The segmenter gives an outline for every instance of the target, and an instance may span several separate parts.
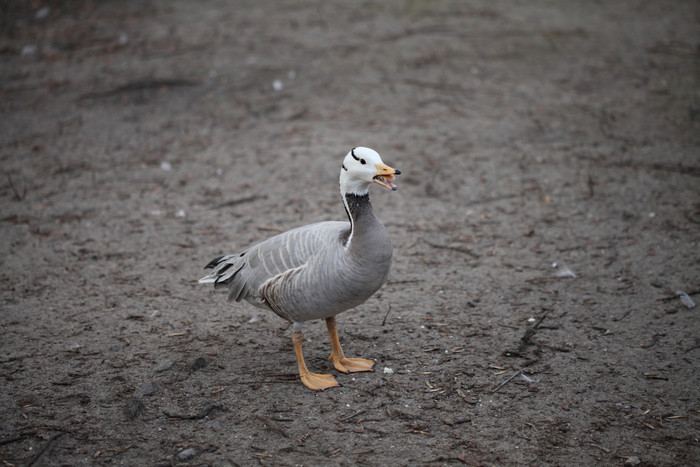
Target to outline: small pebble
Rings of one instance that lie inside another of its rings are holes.
[[[123,411],[125,416],[129,420],[134,420],[141,416],[145,412],[145,407],[144,403],[140,400],[135,398],[128,399]]]
[[[186,460],[191,459],[196,456],[197,452],[194,448],[189,448],[182,451],[177,455],[178,459],[182,460]]]
[[[190,364],[190,369],[194,371],[204,368],[207,366],[207,362],[205,358],[203,357],[198,357]]]
[[[153,394],[162,391],[162,387],[154,382],[148,382],[140,387],[134,392],[134,396],[141,397]]]
[[[637,465],[641,463],[641,460],[636,456],[629,456],[625,462],[626,465]]]
[[[27,56],[36,54],[37,50],[37,46],[33,44],[30,44],[23,46],[21,50],[21,55],[23,56]]]
[[[153,370],[156,372],[162,372],[170,370],[174,365],[175,362],[172,360],[165,360],[158,364],[158,366]]]
[[[211,400],[205,399],[196,406],[198,411],[201,412],[208,412],[212,410],[212,409],[217,406]]]
[[[223,426],[221,422],[217,420],[212,420],[205,423],[205,426],[212,429],[212,430],[217,431],[222,430]]]

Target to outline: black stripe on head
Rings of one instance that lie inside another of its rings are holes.
[[[343,162],[342,167],[342,169],[346,171],[348,170],[345,166]]]
[[[356,148],[354,148],[351,150],[351,154],[354,159],[358,161],[360,160],[355,154],[354,152]]]

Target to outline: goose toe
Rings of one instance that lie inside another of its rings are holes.
[[[334,387],[340,386],[332,375],[326,374],[318,374],[308,373],[308,374],[300,376],[302,383],[307,387],[315,391],[320,391]]]
[[[329,358],[334,361],[334,365],[337,370],[344,373],[350,373],[371,371],[375,363],[370,360],[359,358],[347,358],[333,359],[333,355]]]

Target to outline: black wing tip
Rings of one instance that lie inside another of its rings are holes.
[[[209,262],[204,268],[205,269],[212,269],[216,267],[221,261],[224,257],[225,256],[222,256],[218,257]]]

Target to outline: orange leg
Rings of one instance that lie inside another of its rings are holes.
[[[303,336],[302,332],[292,332],[294,347],[298,363],[299,372],[302,383],[309,388],[316,391],[322,390],[338,386],[338,383],[332,375],[324,374],[316,374],[310,373],[305,363],[303,355],[302,346]]]
[[[332,352],[329,359],[333,361],[334,365],[337,370],[345,373],[356,372],[371,371],[374,364],[374,362],[370,360],[358,358],[346,358],[339,341],[336,321],[334,317],[325,318],[331,341]]]

